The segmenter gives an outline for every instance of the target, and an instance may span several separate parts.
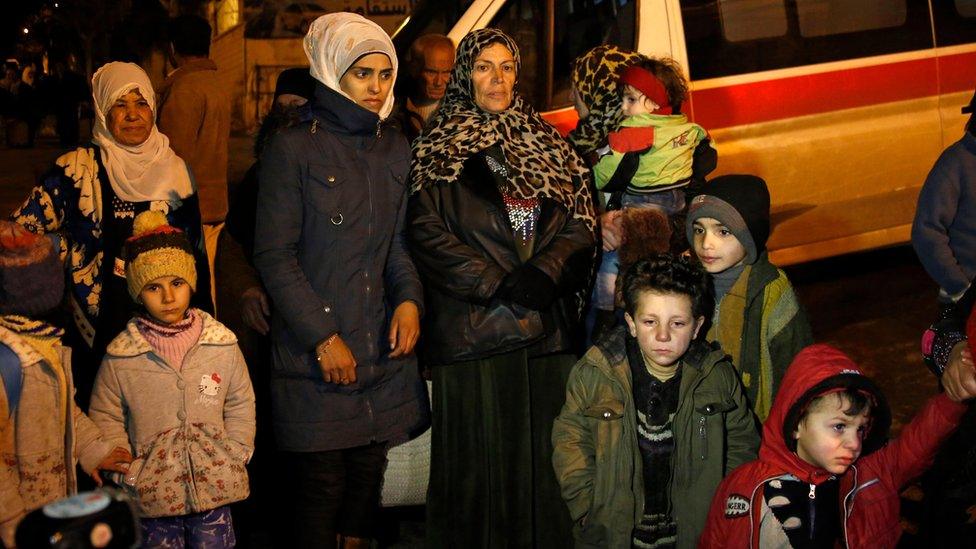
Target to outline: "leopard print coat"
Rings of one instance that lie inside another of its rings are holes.
[[[480,52],[491,44],[500,43],[512,52],[516,62],[516,74],[521,69],[519,49],[511,38],[497,29],[478,29],[466,35],[458,46],[457,57],[443,102],[422,134],[414,143],[411,176],[412,193],[440,183],[452,183],[457,180],[466,159],[496,143],[501,147],[510,172],[508,194],[518,199],[549,198],[563,205],[573,217],[584,221],[591,231],[595,229],[595,216],[589,188],[590,172],[584,161],[560,135],[517,92],[510,107],[501,113],[489,113],[476,106],[471,76],[475,60]]]
[[[624,117],[620,109],[620,97],[617,80],[622,69],[645,58],[640,54],[622,49],[612,45],[601,45],[590,50],[575,60],[572,73],[572,79],[580,98],[589,111],[588,116],[580,120],[576,128],[568,134],[568,138],[578,151],[585,154],[595,150],[605,143],[608,133],[618,129]]]

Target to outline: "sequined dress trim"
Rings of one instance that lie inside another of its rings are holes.
[[[501,193],[513,232],[521,239],[523,245],[528,244],[534,237],[537,222],[541,212],[538,198],[524,199],[515,197],[501,188]],[[485,154],[486,163],[490,171],[504,179],[509,178],[509,172],[506,166],[489,154]]]

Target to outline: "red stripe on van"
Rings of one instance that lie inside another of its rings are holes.
[[[709,130],[727,127],[794,117],[882,103],[936,95],[938,91],[936,65],[936,59],[932,58],[850,69],[700,90],[692,92],[690,112],[694,121]]]
[[[955,55],[940,57],[939,61],[941,88],[941,94],[965,91],[973,91],[976,86],[976,51]]]
[[[896,101],[976,89],[976,51],[934,58],[893,63],[694,91],[684,111],[690,113],[692,120],[709,130],[726,127],[781,119]],[[571,108],[546,113],[544,117],[564,135],[574,128],[577,122],[576,112]],[[936,62],[940,73],[936,79]]]

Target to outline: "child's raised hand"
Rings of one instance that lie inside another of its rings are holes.
[[[100,471],[110,471],[126,473],[133,458],[129,450],[121,447],[115,447],[99,464],[92,473],[92,477],[98,486],[102,486],[103,482]]]
[[[620,246],[622,238],[622,210],[615,210],[604,213],[600,217],[600,224],[602,244],[604,251],[612,251],[616,249]]]
[[[941,380],[947,396],[954,401],[959,402],[976,397],[976,369],[970,349],[967,341],[961,341],[954,346],[951,352]]]

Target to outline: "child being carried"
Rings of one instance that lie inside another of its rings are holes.
[[[607,205],[608,210],[621,212],[604,217],[605,222],[614,224],[619,232],[623,211],[645,208],[654,208],[669,216],[684,212],[686,188],[695,178],[701,178],[714,167],[714,155],[709,161],[693,167],[699,145],[708,146],[708,137],[704,128],[689,122],[679,109],[687,94],[687,84],[677,63],[669,59],[650,59],[624,69],[619,80],[621,87],[621,111],[626,116],[619,129],[608,136],[609,151],[593,168],[597,188],[610,195]],[[616,281],[619,271],[617,250],[608,250],[605,246],[594,292],[593,306],[598,311],[597,326],[614,323],[606,312],[614,310]]]

